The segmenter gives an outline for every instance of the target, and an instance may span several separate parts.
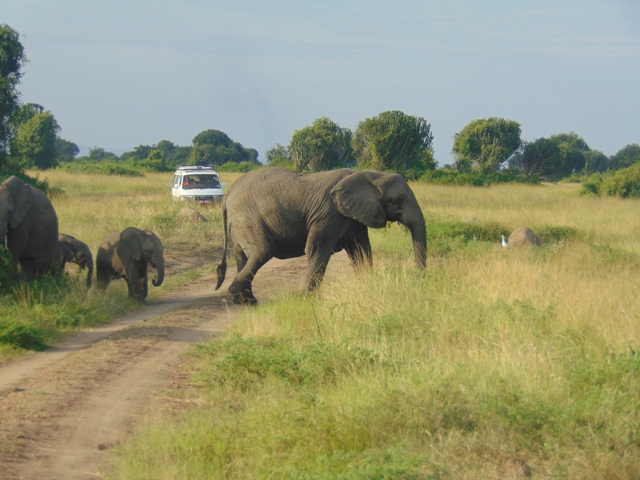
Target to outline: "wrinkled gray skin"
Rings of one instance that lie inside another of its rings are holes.
[[[81,270],[86,268],[88,271],[86,282],[87,288],[91,288],[92,276],[94,268],[93,256],[87,244],[70,235],[59,233],[59,246],[61,254],[61,266],[63,271],[67,262],[77,264]]]
[[[111,280],[123,278],[127,281],[129,297],[137,301],[144,302],[148,294],[148,264],[157,269],[157,279],[152,280],[153,286],[160,286],[164,279],[164,268],[163,245],[159,238],[152,232],[148,230],[143,230],[133,227],[129,227],[120,233],[116,232],[109,235],[102,242],[98,250],[96,258],[96,273],[98,286],[105,290]]]
[[[25,183],[14,175],[0,184],[0,241],[4,244],[6,237],[6,246],[12,256],[14,263],[20,265],[22,276],[25,280],[30,280],[37,276],[49,273],[57,275],[61,272],[60,265],[60,255],[58,245],[58,218],[50,200],[43,192]]]
[[[354,266],[361,263],[372,264],[371,248],[367,228],[384,228],[388,222],[397,221],[408,227],[412,236],[416,266],[423,269],[426,264],[427,237],[423,214],[411,189],[401,175],[344,169],[312,174],[301,174],[280,168],[267,167],[247,173],[236,180],[225,197],[222,208],[225,239],[223,259],[218,268],[217,290],[226,276],[226,257],[228,241],[227,222],[229,223],[238,273],[228,289],[237,304],[255,304],[256,300],[252,292],[252,282],[258,270],[271,258],[284,259],[306,255],[308,259],[307,290],[312,292],[321,284],[330,256],[344,248]]]

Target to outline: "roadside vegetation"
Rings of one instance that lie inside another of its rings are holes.
[[[371,230],[375,265],[372,271],[351,272],[327,278],[319,293],[306,297],[290,291],[273,302],[246,309],[228,335],[192,349],[187,365],[192,375],[185,389],[175,390],[173,403],[185,408],[142,422],[131,441],[120,447],[109,478],[189,479],[194,478],[501,478],[628,479],[640,476],[640,317],[640,254],[638,201],[579,196],[579,185],[564,183],[543,186],[495,185],[490,188],[452,187],[412,183],[426,217],[430,241],[427,272],[414,270],[409,237],[397,224],[382,230]],[[499,243],[500,235],[525,225],[542,235],[544,246],[532,249],[504,249]]]
[[[163,240],[167,268],[177,271],[177,275],[169,275],[161,288],[150,287],[148,301],[154,303],[165,293],[213,269],[213,260],[203,267],[200,261],[197,269],[192,265],[180,266],[181,258],[194,258],[200,255],[218,259],[222,244],[222,229],[219,207],[207,208],[172,200],[170,193],[172,174],[148,173],[141,177],[118,177],[90,174],[74,174],[61,170],[51,170],[44,173],[58,217],[60,232],[71,234],[88,244],[95,257],[99,244],[109,233],[133,226],[154,231]],[[0,362],[23,355],[33,350],[42,350],[78,330],[110,321],[123,313],[141,307],[128,299],[125,281],[112,282],[106,292],[99,291],[95,286],[88,292],[84,284],[85,272],[81,273],[75,265],[68,264],[67,273],[62,280],[46,277],[30,283],[19,282],[12,277],[10,256],[6,250],[0,250]],[[197,208],[209,222],[195,223],[179,217],[177,213],[187,206]],[[224,182],[231,183],[238,174],[223,174]],[[32,177],[44,175],[29,171]]]

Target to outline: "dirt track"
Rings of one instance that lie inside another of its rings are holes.
[[[0,479],[99,479],[108,463],[111,450],[132,432],[135,422],[147,414],[150,402],[172,386],[178,375],[182,355],[193,342],[202,341],[225,330],[233,320],[240,307],[233,306],[226,291],[230,276],[219,292],[213,292],[215,279],[204,278],[152,305],[125,317],[107,326],[82,333],[55,348],[24,360],[0,367]],[[304,258],[285,261],[272,260],[257,274],[253,288],[260,301],[267,301],[275,295],[289,289],[299,290],[303,287],[306,263]],[[347,264],[346,255],[338,254],[331,260],[327,275],[343,270]]]

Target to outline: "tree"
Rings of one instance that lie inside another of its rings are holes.
[[[558,146],[547,138],[540,138],[532,142],[525,142],[522,147],[522,152],[513,156],[509,161],[509,165],[517,168],[523,174],[529,176],[536,176],[545,180],[550,180],[555,177],[554,170],[555,165],[559,156],[559,150]]]
[[[74,143],[70,141],[58,137],[56,138],[55,147],[56,157],[58,162],[69,162],[73,161],[80,151],[78,146]]]
[[[540,138],[532,142],[523,142],[522,151],[511,158],[508,165],[517,167],[522,174],[529,175],[534,175],[544,180],[555,181],[575,173],[588,174],[605,171],[608,166],[608,159],[602,152],[590,150],[586,142],[573,132],[568,134],[558,134],[548,138]]]
[[[114,153],[107,151],[103,148],[99,147],[94,147],[89,149],[89,156],[88,156],[90,160],[98,161],[113,158],[119,158]]]
[[[574,173],[583,172],[585,168],[585,152],[591,151],[588,145],[580,136],[573,132],[568,133],[557,134],[550,137],[550,141],[557,145],[559,150],[559,154],[555,168],[557,178],[565,177]]]
[[[291,168],[294,166],[289,153],[288,148],[280,144],[276,144],[276,145],[267,151],[266,154],[267,165],[272,166]]]
[[[19,95],[16,89],[21,77],[21,68],[26,61],[23,47],[19,40],[19,34],[6,24],[0,24],[0,168],[7,166],[8,156],[8,149],[13,133],[10,121],[19,106]]]
[[[257,163],[257,151],[254,149],[245,149],[239,142],[235,142],[229,138],[227,134],[218,130],[210,129],[199,133],[193,138],[191,153],[188,163],[194,165],[221,165],[228,162],[232,162],[239,163],[245,161]]]
[[[351,144],[352,134],[349,129],[343,128],[325,116],[315,120],[313,124],[295,132],[292,137],[288,150],[291,161],[295,169],[302,172],[315,172],[344,167],[352,157],[352,149]]]
[[[51,112],[47,111],[43,113],[37,113],[25,122],[21,124],[14,138],[11,143],[11,156],[18,163],[28,168],[48,169],[55,167],[57,163],[56,146],[57,134],[60,128],[57,122]]]
[[[358,124],[352,143],[357,163],[359,167],[379,170],[392,171],[403,174],[409,178],[415,178],[428,170],[435,169],[432,146],[433,136],[430,129],[430,125],[424,118],[407,115],[401,111],[386,111],[373,118],[369,118]]]
[[[11,124],[14,130],[19,129],[21,125],[32,119],[35,115],[44,113],[45,110],[43,106],[38,104],[32,103],[27,103],[20,106],[15,112],[11,119]]]
[[[603,152],[596,150],[590,150],[583,153],[585,162],[584,163],[583,173],[586,175],[590,175],[594,173],[601,172],[605,172],[609,167],[609,159]]]
[[[619,169],[626,168],[640,161],[640,145],[634,143],[626,146],[621,149],[614,155],[610,159],[610,165],[612,169]]]
[[[484,173],[497,171],[521,145],[520,135],[521,131],[519,123],[514,121],[501,118],[492,117],[487,119],[479,119],[471,122],[455,135],[452,152],[458,157],[456,163],[458,170],[463,171],[473,170]]]

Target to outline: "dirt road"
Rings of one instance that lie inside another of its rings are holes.
[[[0,367],[0,479],[99,479],[108,463],[111,450],[132,432],[135,423],[146,415],[152,399],[163,394],[175,381],[182,355],[193,342],[202,341],[223,332],[234,319],[240,308],[231,304],[224,285],[218,293],[213,291],[215,279],[203,278],[153,305],[146,307],[107,326],[82,333],[55,348],[18,362]],[[304,258],[285,261],[271,260],[256,276],[253,289],[260,301],[267,301],[275,295],[289,289],[299,290],[303,287],[306,263]],[[347,264],[346,255],[334,255],[327,272],[328,277],[344,270]]]

